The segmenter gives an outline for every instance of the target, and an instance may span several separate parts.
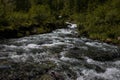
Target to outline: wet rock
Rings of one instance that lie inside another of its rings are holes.
[[[85,50],[75,47],[73,48],[71,48],[65,56],[66,56],[70,58],[74,58],[83,60],[84,53],[87,52]]]
[[[5,65],[1,66],[0,65],[1,70],[0,68],[0,80],[37,80],[35,79],[40,78],[41,75],[48,73],[48,71],[55,67],[55,64],[53,62],[47,61],[46,62],[39,64],[41,63],[28,62],[22,63],[18,63],[12,62],[7,64],[11,64],[10,68],[9,66],[3,66]],[[7,75],[7,79],[6,77]]]
[[[2,52],[2,51],[0,52],[0,57],[7,57],[9,54],[8,52]],[[4,48],[4,47],[1,47]],[[2,49],[1,50],[2,50]]]
[[[97,65],[93,64],[87,64],[87,62],[84,66],[89,69],[93,69],[94,70],[98,73],[102,73],[105,72],[105,68],[103,68]]]
[[[112,39],[108,38],[104,41],[107,43],[111,43],[112,41]]]
[[[51,76],[56,80],[65,80],[61,74],[57,72],[51,72]]]
[[[48,49],[50,53],[51,52],[53,54],[60,53],[63,49],[64,45],[60,45],[59,47],[57,46],[52,47]]]
[[[105,79],[101,77],[97,76],[96,76],[91,80],[107,80],[109,79]]]
[[[12,67],[9,65],[0,65],[0,70],[5,69],[10,69]]]
[[[120,40],[120,36],[116,39]]]
[[[62,75],[65,74],[66,74],[66,77],[67,75],[70,79],[75,80],[77,77],[76,71],[75,73],[74,70],[69,67],[74,66],[72,64],[70,65],[71,64],[61,63],[60,67],[59,65],[59,70],[55,71],[52,72],[59,74],[57,75],[59,75],[63,78],[65,78],[62,80],[66,79],[65,80],[67,79]],[[75,64],[78,66],[80,64]],[[66,73],[64,73],[64,72],[65,72]],[[61,79],[60,78],[60,80],[61,80]]]
[[[45,74],[41,76],[41,78],[35,80],[55,80],[52,76],[48,74]]]
[[[100,61],[112,61],[120,57],[120,54],[116,52],[111,52],[97,51],[90,51],[86,54],[85,55],[95,60]]]
[[[88,51],[82,49],[76,48],[74,48],[70,49],[66,55],[68,57],[70,57],[79,59],[84,60],[84,56],[85,58],[86,56],[93,59],[93,60],[102,61],[112,61],[120,58],[120,50],[114,51],[114,52],[99,50],[96,49],[98,48],[92,48],[94,47],[90,48],[87,50]]]

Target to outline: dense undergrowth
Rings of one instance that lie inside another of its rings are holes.
[[[28,36],[26,35],[37,34],[42,33],[49,32],[57,28],[65,27],[65,21],[67,21],[67,20],[78,24],[78,29],[79,35],[84,36],[86,36],[93,39],[98,39],[103,41],[116,43],[120,43],[120,0],[51,0],[53,1],[49,0],[0,0],[0,37],[6,38],[17,37]]]
[[[80,17],[76,17],[75,21],[76,19],[79,25],[79,30],[78,28],[79,33],[85,36],[89,37],[93,39],[98,39],[103,41],[115,43],[119,43],[120,45],[120,8],[119,3],[120,5],[120,0],[106,0],[106,2],[98,5],[92,10],[89,10],[89,7],[88,10],[84,13],[78,14],[75,16],[79,15],[77,16],[81,16]]]

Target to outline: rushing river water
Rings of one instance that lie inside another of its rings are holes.
[[[42,34],[38,35],[34,35],[26,37],[15,39],[1,40],[0,43],[0,80],[120,80],[120,50],[119,46],[117,46],[111,45],[94,40],[94,41],[83,37],[79,38],[77,37],[77,33],[75,27],[74,29],[75,24],[72,24],[72,26],[68,26],[71,28],[62,29],[58,29],[50,33]]]

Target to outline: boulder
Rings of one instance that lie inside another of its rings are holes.
[[[43,74],[45,75],[42,75],[40,79],[36,79],[39,80],[54,80],[54,79],[51,75],[47,74]]]
[[[80,59],[83,60],[83,58],[87,56],[88,57],[94,60],[101,61],[112,61],[120,58],[120,54],[119,51],[120,51],[118,48],[115,52],[111,52],[100,50],[99,51],[94,49],[95,48],[90,48],[87,50],[85,50],[77,48],[72,48],[72,50],[71,48],[65,56],[72,58]]]
[[[111,43],[112,41],[112,39],[108,38],[104,41],[107,43]]]
[[[116,39],[120,40],[120,36]]]

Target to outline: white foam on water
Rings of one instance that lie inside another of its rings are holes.
[[[64,51],[59,54],[62,56],[64,56],[66,52],[67,51]]]
[[[120,70],[119,70],[115,68],[107,68],[106,72],[102,74],[97,74],[100,76],[104,77],[105,79],[114,80],[118,80],[118,77],[120,80]]]
[[[101,78],[101,79],[114,80],[119,80],[120,78],[120,70],[116,68],[107,68],[105,72],[103,73],[97,73],[96,71],[92,70],[84,70],[81,72],[85,75],[78,77],[78,80],[79,80],[79,78],[83,77],[83,80],[88,80],[95,79],[95,77]]]
[[[110,48],[112,49],[115,48],[113,49],[118,49],[118,47],[116,46],[105,43],[95,42],[86,42],[85,44],[89,46],[96,47],[100,47],[105,51]]]
[[[93,42],[86,42],[85,44],[90,46],[97,47],[103,47],[102,44],[103,43]]]
[[[55,39],[59,39],[60,38],[61,40],[61,37],[59,37],[55,35],[56,36],[52,36],[49,38]]]
[[[71,59],[67,57],[62,56],[60,59],[64,61],[70,61]]]
[[[77,80],[84,80],[83,76],[81,76],[76,79]]]
[[[40,46],[47,47],[51,47],[61,45],[65,45],[67,43],[61,42],[54,42],[51,44],[43,44]]]
[[[33,44],[29,44],[25,47],[28,48],[39,48],[39,45]]]
[[[88,64],[92,64],[99,65],[104,65],[104,62],[96,61],[88,57],[83,57],[86,61]]]
[[[40,46],[44,47],[50,47],[55,45],[53,44],[44,44]]]
[[[9,48],[17,48],[17,46],[13,45],[4,45],[4,47]]]
[[[23,39],[16,41],[18,43],[25,42],[29,41],[26,39]]]
[[[72,34],[72,30],[66,29],[59,29],[55,31],[52,33],[57,33],[68,34]]]
[[[41,53],[37,53],[34,55],[31,56],[33,57],[35,62],[40,62],[45,60],[48,59],[49,55],[48,57],[48,53],[45,52]]]
[[[88,47],[86,46],[80,46],[79,48],[81,49],[88,50]]]
[[[119,48],[117,46],[111,45],[105,43],[95,42],[86,42],[85,44],[89,46],[99,48],[99,50],[107,51],[114,52],[118,52],[117,49]]]
[[[12,45],[8,46],[11,48],[16,48],[18,46]]]
[[[63,61],[75,62],[79,62],[80,61],[76,59],[63,56],[59,59]]]
[[[76,28],[77,26],[77,24],[72,24],[67,27],[71,28]]]
[[[93,59],[87,58],[86,62],[87,60],[87,63],[94,63],[95,61]]]
[[[67,24],[72,24],[69,22],[64,22]]]
[[[90,39],[83,37],[79,38],[84,41],[90,40]]]
[[[64,22],[69,25],[67,26],[70,28],[76,28],[77,26],[77,24],[72,23],[68,22]]]
[[[75,62],[79,62],[79,60],[72,58],[67,57],[63,56],[66,54],[66,51],[60,53],[61,57],[60,60],[64,61]]]
[[[22,62],[20,61],[25,62],[26,62],[26,61],[28,57],[28,55],[27,54],[23,54],[21,55],[11,55],[10,58],[14,60],[16,62]]]
[[[115,63],[113,64],[120,65],[120,61],[116,61],[112,63]]]
[[[52,57],[53,58],[48,58],[48,60],[53,61],[54,61],[54,62],[57,66],[61,65],[59,64],[61,61],[57,59]]]
[[[108,43],[103,43],[104,46],[112,48],[116,48],[117,50],[118,47],[114,45],[106,44]]]
[[[45,61],[49,56],[45,53],[47,52],[42,52],[44,53],[39,53],[33,54],[29,53],[29,54],[24,53],[21,55],[13,54],[12,53],[9,57],[16,62],[26,62],[28,60],[32,60],[34,62],[38,62]]]

